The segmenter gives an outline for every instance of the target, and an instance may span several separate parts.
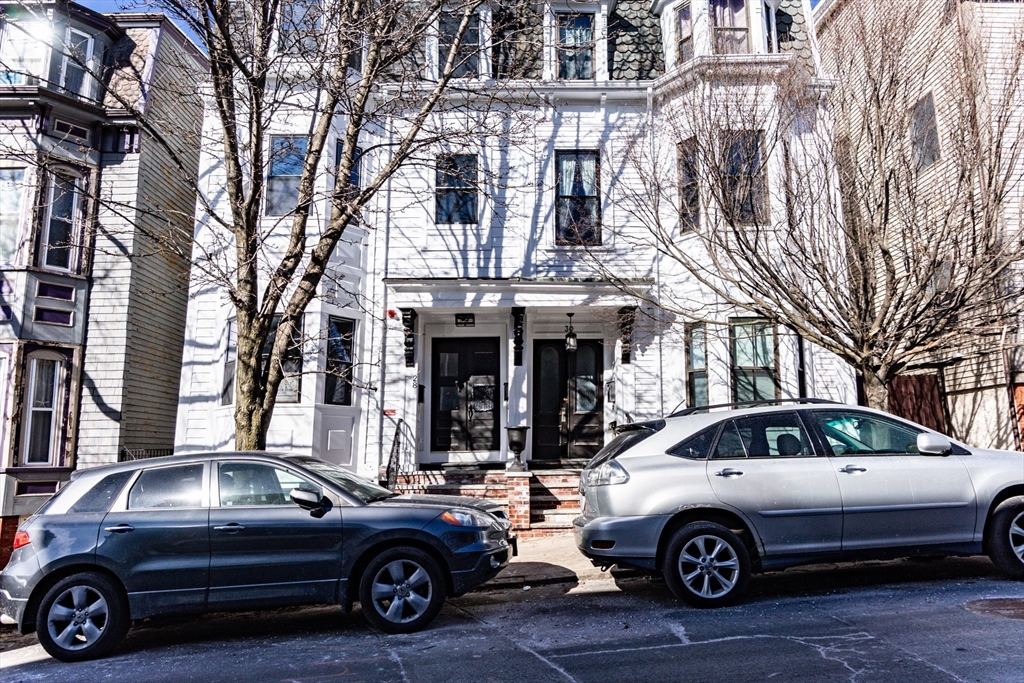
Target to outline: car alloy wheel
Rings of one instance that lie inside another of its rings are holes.
[[[744,594],[750,575],[750,559],[748,550],[740,538],[727,527],[711,522],[693,522],[676,531],[667,547],[662,566],[663,574],[669,587],[678,598],[696,607],[716,607],[732,604]]]
[[[1024,580],[1024,495],[1004,500],[993,513],[989,523],[986,537],[988,553],[993,562],[1002,572],[1015,579]]]
[[[430,604],[433,590],[433,586],[429,576],[424,568],[412,560],[397,559],[382,567],[374,578],[371,590],[374,608],[388,621],[401,624],[408,623],[422,616]]]
[[[36,624],[40,644],[54,658],[64,661],[79,661],[102,656],[121,640],[129,625],[122,593],[110,578],[97,573],[85,572],[72,575],[58,582],[46,592],[40,604]]]
[[[446,597],[446,585],[437,561],[425,552],[416,548],[405,547],[387,549],[371,560],[362,574],[359,587],[359,597],[364,615],[373,626],[387,633],[409,633],[422,629],[434,619],[440,610]]]
[[[719,598],[727,594],[734,588],[739,575],[739,561],[737,555],[730,545],[717,536],[703,535],[692,539],[685,545],[679,557],[678,570],[684,583],[689,590],[704,598]]]

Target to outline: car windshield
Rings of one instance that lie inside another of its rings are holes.
[[[304,468],[329,480],[361,501],[367,503],[392,497],[397,495],[387,489],[377,485],[368,480],[351,473],[334,464],[325,461],[312,459],[304,459],[296,461]]]

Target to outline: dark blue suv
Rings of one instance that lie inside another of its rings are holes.
[[[497,503],[471,498],[425,495],[398,495],[327,462],[310,457],[238,452],[178,456],[126,463],[76,472],[71,481],[18,529],[12,559],[0,575],[0,611],[25,633],[35,630],[44,649],[57,659],[75,661],[102,656],[123,638],[132,620],[161,614],[235,610],[306,604],[340,604],[347,612],[357,600],[370,624],[387,633],[406,633],[422,629],[435,619],[447,595],[458,596],[493,577],[516,552],[507,517]]]

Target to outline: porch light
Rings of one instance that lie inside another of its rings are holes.
[[[565,348],[567,352],[574,353],[576,352],[578,347],[577,338],[572,325],[572,318],[575,313],[566,313],[569,319],[569,323],[566,327],[565,344]]]

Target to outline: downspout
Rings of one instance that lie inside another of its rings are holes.
[[[383,462],[384,410],[387,353],[388,311],[388,288],[385,281],[389,274],[389,254],[391,223],[391,202],[393,173],[387,180],[386,210],[383,258],[383,267],[384,273],[381,282],[383,287],[382,302],[383,313],[381,327],[380,356],[380,370],[378,392],[378,459],[377,465],[378,475],[380,467]],[[393,149],[394,135],[394,127],[392,117],[387,118],[389,149]]]
[[[666,413],[665,401],[664,340],[664,334],[658,334],[659,392],[660,414]],[[653,86],[647,86],[647,117],[650,152],[652,161],[655,157],[656,149],[653,120]],[[657,249],[655,255],[656,300],[661,309],[661,283],[660,270],[661,256]],[[635,385],[634,387],[634,398],[635,396]]]

